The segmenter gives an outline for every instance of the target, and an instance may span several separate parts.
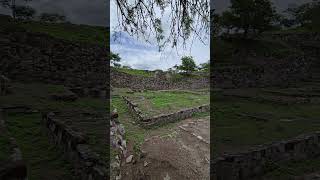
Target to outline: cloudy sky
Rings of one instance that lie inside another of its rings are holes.
[[[115,28],[118,22],[118,18],[116,10],[116,6],[113,0],[112,0],[110,6],[114,11],[111,11],[110,20],[111,34],[120,34],[117,39],[111,37],[111,51],[115,52],[120,54],[121,60],[122,65],[128,65],[132,67],[132,68],[152,70],[159,69],[165,70],[177,64],[181,64],[181,56],[193,56],[196,64],[207,62],[210,58],[209,39],[205,40],[205,44],[201,42],[197,39],[194,39],[193,44],[191,43],[193,39],[187,42],[186,48],[180,47],[172,49],[170,45],[162,52],[159,52],[157,47],[153,40],[150,40],[154,43],[147,43],[140,39],[136,37],[131,37],[124,32],[122,32],[118,29]],[[169,11],[165,11],[164,16],[162,20],[163,24],[163,28],[165,32],[169,32]]]
[[[57,13],[62,14],[66,16],[68,21],[78,24],[83,24],[103,26],[107,26],[109,23],[108,18],[109,10],[108,5],[108,1],[102,0],[31,0],[27,4],[34,8],[39,14],[43,12],[53,13]],[[10,11],[0,6],[0,14],[10,14]],[[26,4],[25,1],[23,0],[16,0],[16,4]]]

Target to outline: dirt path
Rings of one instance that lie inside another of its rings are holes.
[[[208,116],[204,118],[194,119],[186,119],[180,123],[167,134],[159,136],[160,135],[153,136],[145,140],[141,147],[142,155],[133,162],[125,165],[122,177],[124,179],[167,180],[179,180],[185,179],[200,180],[209,179],[210,139],[210,117]]]

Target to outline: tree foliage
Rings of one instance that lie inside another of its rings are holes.
[[[115,54],[112,52],[110,52],[110,59],[111,65],[113,65],[115,67],[121,67],[121,64],[119,63],[121,60],[121,56],[120,58],[119,54]]]
[[[44,22],[51,23],[61,23],[66,22],[66,17],[63,15],[62,15],[55,13],[41,13],[39,17],[39,20]]]
[[[318,0],[314,0],[314,1],[300,5],[301,6],[291,7],[286,10],[287,13],[293,17],[293,19],[291,19],[293,22],[293,24],[304,27],[315,28],[319,29],[320,25],[319,21],[320,13],[320,1]]]
[[[115,0],[118,16],[118,28],[128,33],[133,36],[141,37],[150,43],[151,36],[155,36],[158,45],[160,50],[170,43],[172,47],[177,47],[180,41],[182,41],[183,46],[190,37],[192,33],[199,39],[204,42],[204,40],[208,37],[210,28],[210,15],[209,0],[132,0],[130,1],[126,0]],[[164,32],[163,23],[169,23],[169,33]],[[169,12],[169,21],[163,22],[165,12]]]
[[[200,64],[199,66],[199,70],[202,71],[206,72],[210,72],[210,61],[208,61],[208,62]]]
[[[17,9],[16,0],[0,0],[0,5],[5,8],[10,8],[12,13],[12,16],[15,20],[16,18],[16,13]],[[32,0],[23,0],[26,2],[30,1]],[[19,10],[19,7],[18,8]],[[21,8],[20,9],[21,11]]]
[[[177,69],[182,71],[186,73],[187,74],[189,74],[195,71],[197,67],[194,60],[192,56],[185,56],[181,58],[182,63],[181,65],[176,67]]]
[[[216,15],[216,21],[214,22],[220,26],[228,32],[231,30],[235,30],[237,32],[242,31],[245,38],[250,34],[255,35],[259,34],[271,28],[276,20],[277,21],[278,17],[270,0],[231,0],[231,5],[228,10],[224,12],[220,15]]]
[[[35,14],[36,14],[36,10],[29,6],[20,6],[20,5],[15,7],[15,13],[16,19],[23,20],[29,20],[33,19]]]

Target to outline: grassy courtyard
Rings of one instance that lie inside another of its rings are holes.
[[[214,92],[213,101],[213,118],[214,122],[213,137],[212,141],[214,145],[214,158],[225,153],[233,153],[240,152],[261,144],[274,142],[275,141],[286,140],[300,135],[309,133],[320,130],[320,107],[317,100],[319,97],[319,92],[317,86],[309,87],[305,86],[303,87],[291,88],[283,89],[279,88],[255,89],[242,89],[218,91]],[[280,163],[274,162],[269,164],[270,172],[260,178],[262,179],[287,180],[309,173],[315,172],[320,170],[319,162],[319,158],[302,161],[292,161],[284,163]]]
[[[16,83],[12,83],[12,93],[5,96],[0,96],[0,108],[9,107],[25,106],[33,110],[39,110],[31,114],[27,113],[9,114],[7,123],[10,135],[16,139],[25,159],[28,161],[28,168],[31,179],[44,179],[44,175],[41,174],[44,164],[50,164],[48,168],[52,167],[53,171],[49,173],[60,175],[69,179],[68,177],[72,172],[69,165],[63,159],[63,154],[51,144],[45,132],[45,126],[41,122],[41,116],[39,112],[60,112],[56,114],[67,125],[75,131],[82,133],[88,141],[94,151],[101,155],[102,159],[107,161],[109,156],[106,150],[106,140],[107,134],[106,130],[107,124],[105,119],[106,115],[106,104],[104,100],[100,98],[89,98],[91,97],[79,98],[74,101],[68,101],[54,100],[51,94],[60,94],[69,93],[68,89],[60,85],[52,85],[37,83],[30,84]],[[5,142],[0,139],[0,144]],[[3,150],[1,150],[0,155],[3,154]],[[61,174],[66,173],[65,176]]]
[[[130,100],[138,105],[138,106],[146,116],[152,116],[161,114],[165,114],[175,112],[186,108],[190,108],[206,104],[209,104],[209,97],[210,99],[209,91],[193,91],[173,90],[168,91],[152,91],[136,92],[131,94],[127,94]]]
[[[135,98],[139,100],[142,96],[145,100],[136,101],[141,103],[137,106],[147,108],[147,106],[143,106],[144,103],[148,103],[150,104],[154,103],[152,107],[155,109],[151,112],[155,114],[172,112],[185,108],[209,103],[209,94],[208,90],[188,91],[150,91],[131,93],[131,90],[122,88],[117,88],[112,92],[111,105],[111,110],[117,109],[119,115],[119,119],[120,123],[124,125],[126,132],[125,137],[128,141],[133,143],[134,149],[138,152],[141,145],[147,137],[151,137],[153,135],[160,135],[165,136],[180,122],[169,123],[152,129],[148,129],[142,128],[129,111],[129,110],[125,102],[122,98],[122,96],[128,96],[133,99]],[[209,111],[204,113],[200,113],[194,114],[194,118],[200,117],[209,116]],[[168,108],[169,105],[175,108]],[[150,110],[151,109],[147,109],[151,116]],[[193,102],[194,98],[198,100]],[[145,109],[141,108],[144,113]]]

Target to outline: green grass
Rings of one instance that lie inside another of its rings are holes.
[[[31,32],[35,32],[44,33],[57,38],[77,42],[81,42],[90,43],[94,44],[107,45],[108,31],[106,27],[93,26],[83,25],[79,25],[67,23],[58,24],[52,23],[45,23],[34,21],[23,22],[21,21],[13,22],[11,18],[0,16],[0,23],[1,21],[0,29],[6,28],[17,29],[24,29]]]
[[[320,109],[318,105],[314,104],[298,104],[282,105],[271,103],[262,103],[239,98],[227,97],[222,97],[217,92],[213,98],[214,125],[214,137],[213,141],[216,148],[215,150],[217,155],[218,155],[225,151],[235,151],[242,150],[254,145],[257,145],[290,138],[306,133],[309,133],[320,129],[320,122],[318,118],[320,115]],[[261,121],[248,117],[239,115],[242,113],[251,114],[260,114],[260,116],[268,116],[269,121]],[[282,121],[280,120],[295,119],[292,121]]]
[[[6,96],[0,96],[0,106],[25,106],[41,111],[45,112],[52,111],[56,111],[68,113],[71,113],[71,117],[67,118],[62,118],[68,125],[76,131],[79,131],[83,133],[87,136],[89,140],[89,144],[92,145],[92,148],[102,155],[104,159],[108,157],[105,150],[105,140],[106,132],[104,128],[107,127],[107,122],[101,118],[97,119],[88,119],[88,117],[83,117],[80,113],[92,113],[92,116],[99,115],[99,117],[105,115],[107,112],[107,105],[104,99],[98,98],[92,98],[88,97],[80,98],[73,102],[55,101],[49,96],[53,93],[64,93],[68,91],[64,86],[58,85],[50,85],[38,83],[27,84],[17,83],[12,84],[13,89],[13,93]]]
[[[272,167],[269,168],[273,169],[273,170],[264,175],[263,178],[267,179],[278,180],[292,180],[293,177],[301,176],[306,174],[311,173],[318,171],[320,171],[320,158],[314,158],[316,159],[312,159],[301,161],[291,161],[279,164],[271,164]]]
[[[61,179],[65,180],[72,179],[72,170],[71,165],[67,161],[63,159],[64,154],[59,150],[52,144],[50,143],[44,128],[43,124],[40,123],[41,119],[41,115],[38,113],[33,114],[9,114],[7,122],[8,128],[9,131],[16,140],[18,145],[22,152],[22,156],[26,163],[28,168],[28,179],[36,180],[49,179],[47,180]]]
[[[230,63],[234,64],[233,59],[240,59],[236,57],[235,58],[235,54],[240,53],[244,53],[240,56],[245,56],[246,52],[252,55],[253,53],[258,57],[265,57],[284,58],[290,55],[300,55],[302,52],[295,48],[292,45],[280,40],[273,39],[266,35],[253,40],[231,39],[227,40],[223,39],[215,39],[211,42],[215,48],[213,55],[214,59],[216,59],[218,64],[223,63]],[[238,64],[243,64],[243,62],[238,62]]]
[[[119,96],[113,96],[111,102],[111,108],[116,108],[119,114],[119,121],[124,125],[126,132],[125,136],[126,140],[133,142],[134,146],[134,147],[136,150],[140,149],[140,145],[144,142],[145,137],[148,130],[145,129],[141,127],[136,123],[134,119],[131,115],[126,104],[123,99]]]
[[[138,104],[138,107],[148,116],[158,115],[158,114],[175,112],[182,109],[194,107],[205,104],[209,104],[209,93],[200,93],[184,91],[146,91],[144,92],[140,92],[128,95],[130,100]]]
[[[11,152],[10,145],[9,135],[5,132],[1,132],[0,135],[0,162],[2,161],[6,161],[9,157]],[[0,130],[4,131],[4,130],[0,128]]]
[[[55,101],[50,97],[52,94],[67,93],[68,91],[64,86],[60,85],[54,85],[38,83],[31,83],[27,84],[21,83],[12,83],[13,93],[6,96],[1,96],[0,99],[1,104],[0,107],[5,106],[15,106],[24,105],[36,109],[44,111],[50,111],[61,110],[61,111],[77,109],[77,110],[90,111],[94,111],[105,112],[106,108],[104,100],[97,98],[80,98],[73,102]]]
[[[122,68],[114,68],[114,70],[125,73],[132,75],[138,76],[149,77],[154,77],[154,72],[145,70],[132,69]]]

